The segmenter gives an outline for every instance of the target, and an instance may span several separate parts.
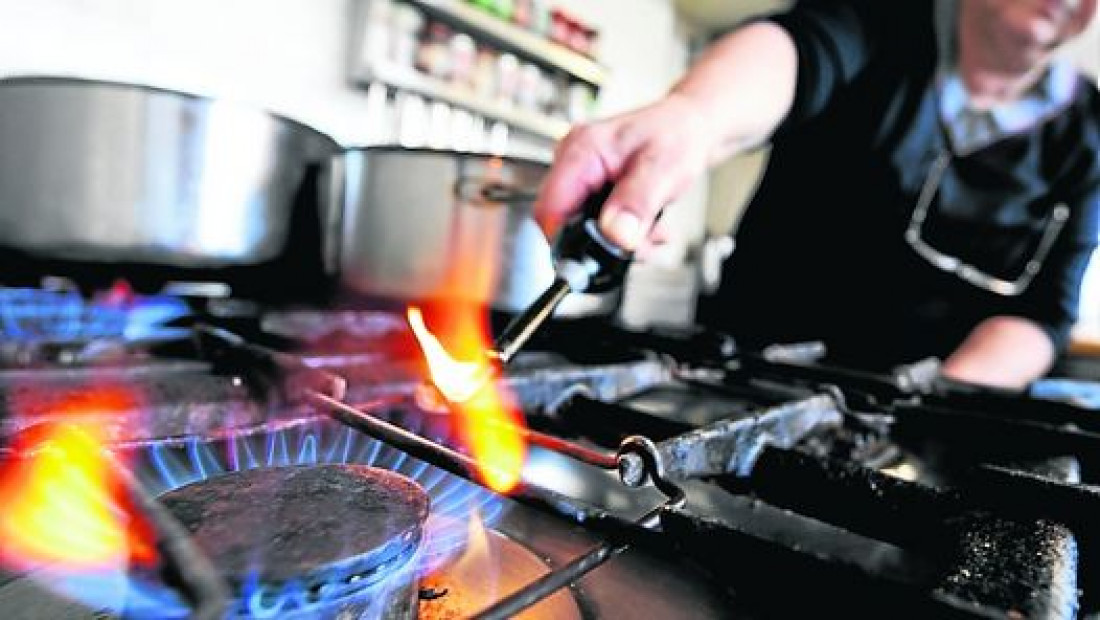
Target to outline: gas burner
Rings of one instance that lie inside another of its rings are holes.
[[[321,340],[336,337],[364,340],[376,340],[402,332],[407,329],[407,324],[399,314],[388,312],[366,311],[343,311],[307,310],[302,309],[267,312],[263,315],[260,327],[264,332],[299,342],[315,343]]]
[[[285,617],[297,614],[335,617],[375,610],[372,616],[386,619],[412,617],[417,596],[415,561],[428,515],[428,495],[419,485],[400,474],[360,465],[317,465],[248,470],[215,477],[166,493],[159,499],[193,535],[227,580],[235,596],[231,614],[240,617]]]
[[[456,411],[422,411],[413,396],[425,379],[424,359],[399,315],[357,309],[282,310],[230,296],[188,317],[190,346],[138,348],[120,364],[67,364],[56,355],[28,367],[0,368],[0,460],[22,455],[3,443],[7,435],[42,421],[94,423],[144,515],[154,517],[157,557],[137,566],[131,548],[103,573],[64,555],[59,572],[0,573],[0,616],[89,617],[87,612],[124,617],[224,617],[226,596],[233,617],[364,615],[372,618],[783,617],[811,615],[961,617],[1090,617],[1100,610],[1100,491],[1100,421],[1092,410],[1020,396],[941,385],[931,365],[880,375],[824,365],[812,346],[740,351],[728,337],[697,330],[637,334],[589,320],[548,325],[500,376],[527,418],[519,432],[529,448],[518,485],[506,495],[479,486],[478,463],[462,440]],[[12,298],[0,318],[0,348],[132,337],[117,321],[134,298],[117,294],[94,303],[51,288],[45,298],[83,318],[73,328],[62,310],[40,320],[34,307]],[[57,530],[63,543],[94,535],[70,493],[56,493],[63,527],[30,531],[36,541]],[[46,611],[45,595],[81,603],[73,614]],[[41,483],[96,480],[47,471]]]
[[[58,290],[0,287],[0,366],[19,367],[54,365],[66,366],[120,361],[130,358],[132,351],[163,343],[184,340],[191,334],[187,329],[171,326],[172,322],[191,314],[187,301],[173,296],[138,296],[126,285],[121,284],[88,298],[76,290],[62,289]]]

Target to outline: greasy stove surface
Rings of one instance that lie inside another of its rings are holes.
[[[513,390],[532,430],[521,490],[506,498],[461,479],[460,455],[430,446],[455,446],[448,414],[419,409],[414,398],[425,371],[399,313],[297,310],[262,314],[222,312],[188,321],[175,314],[157,337],[125,338],[116,333],[41,347],[30,337],[0,351],[0,389],[5,394],[0,431],[8,439],[45,422],[92,418],[140,486],[165,504],[197,480],[230,480],[234,473],[337,464],[389,470],[425,490],[429,507],[419,556],[421,617],[512,617],[661,618],[781,617],[828,613],[867,617],[1071,617],[1095,612],[1094,531],[1100,515],[1100,493],[1093,486],[1100,422],[1073,406],[925,381],[926,367],[881,377],[820,365],[798,348],[761,353],[740,351],[726,338],[700,330],[629,333],[598,320],[551,323],[501,379]],[[0,616],[82,618],[170,609],[186,615],[187,603],[171,588],[136,587],[125,564],[114,567],[109,579],[60,588],[48,562],[0,573]],[[236,609],[313,611],[329,590],[279,574],[277,587],[239,593]],[[291,539],[318,523],[311,514],[349,508],[338,502],[293,514],[300,522],[271,530]],[[221,575],[242,572],[211,553]],[[329,410],[332,402],[349,404],[358,417]],[[431,445],[389,434],[399,428]],[[377,540],[350,556],[389,546]],[[292,499],[266,509],[295,511]],[[25,457],[9,451],[0,455],[14,463]],[[376,609],[363,616],[390,617]]]

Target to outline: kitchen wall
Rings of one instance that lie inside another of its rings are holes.
[[[0,75],[29,74],[75,75],[132,81],[240,100],[297,118],[345,142],[355,142],[362,128],[362,97],[346,85],[344,70],[347,22],[351,3],[343,0],[65,0],[0,0]]]
[[[345,145],[368,144],[375,133],[368,126],[364,92],[348,85],[345,62],[352,29],[353,0],[0,0],[0,77],[32,74],[67,75],[136,82],[237,100],[289,116],[324,131]],[[597,111],[603,117],[658,98],[686,66],[688,33],[678,19],[671,0],[558,0],[559,4],[602,30],[601,57],[610,74]],[[647,265],[632,274],[633,288],[648,289],[627,297],[624,313],[634,324],[656,321],[683,322],[693,317],[693,274],[680,265],[701,234],[705,203],[705,185],[701,183],[665,215],[673,229],[673,240]],[[526,137],[513,133],[513,148],[520,149]],[[651,274],[662,282],[657,288],[644,282]],[[670,301],[664,293],[678,288],[676,300]],[[545,152],[550,153],[554,144],[544,143]]]
[[[344,69],[353,0],[4,0],[0,0],[0,76],[31,74],[74,75],[131,81],[237,99],[260,105],[310,124],[349,145],[364,141],[364,93],[348,85]],[[676,34],[676,21],[670,0],[560,0],[560,4],[604,30],[602,59],[612,74],[600,109],[604,114],[622,110],[659,95],[683,67],[687,48]]]

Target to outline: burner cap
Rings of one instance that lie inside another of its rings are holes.
[[[398,568],[417,549],[428,512],[428,495],[418,484],[399,474],[366,466],[337,464],[255,469],[213,477],[166,493],[159,499],[192,534],[198,545],[229,579],[238,585],[253,580],[268,584],[296,580],[309,582],[357,581],[371,582],[391,567]]]

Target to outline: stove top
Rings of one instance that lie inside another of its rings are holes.
[[[743,352],[728,337],[699,328],[634,332],[595,318],[552,322],[498,378],[526,423],[512,429],[527,447],[514,488],[495,492],[453,410],[425,405],[421,395],[428,368],[402,314],[394,309],[265,308],[231,299],[214,304],[122,294],[96,298],[21,290],[0,291],[5,321],[0,332],[0,506],[0,609],[5,617],[749,618],[838,613],[848,616],[1001,617],[1071,617],[1095,613],[1094,536],[1100,493],[1094,486],[1100,429],[1095,413],[1073,405],[941,382],[931,360],[881,376],[823,364],[812,342]],[[490,314],[489,330],[501,329],[510,317]]]

